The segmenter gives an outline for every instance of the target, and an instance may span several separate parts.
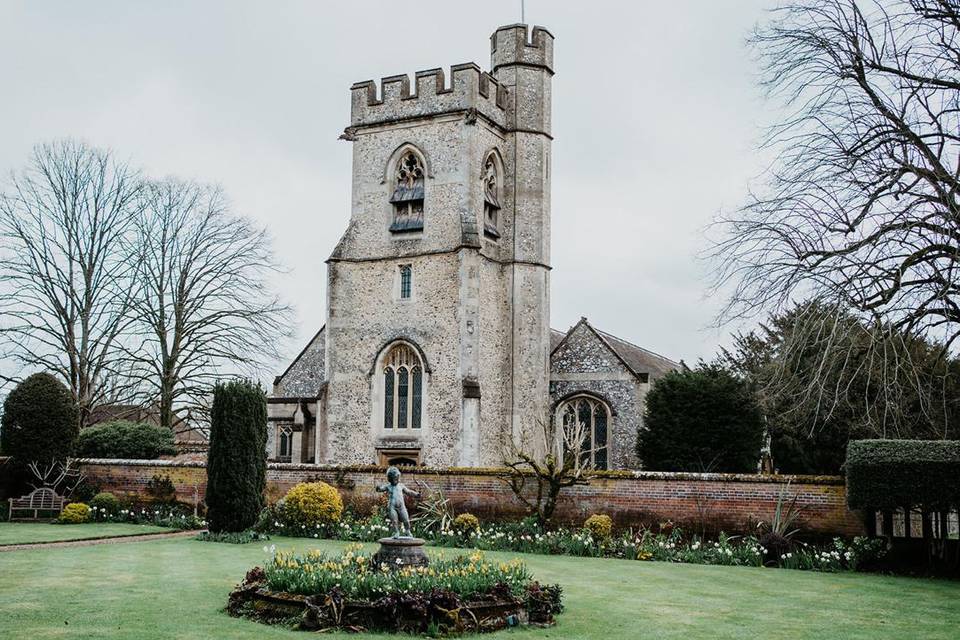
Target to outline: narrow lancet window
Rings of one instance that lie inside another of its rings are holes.
[[[409,393],[408,382],[409,370],[404,367],[398,373],[398,386],[397,401],[398,415],[397,428],[407,428],[408,407]]]
[[[384,428],[392,428],[394,423],[393,415],[394,413],[394,370],[391,368],[387,368],[384,373],[385,404],[384,423]]]
[[[411,298],[412,284],[412,267],[409,265],[404,265],[400,267],[400,295],[401,299],[407,299]]]

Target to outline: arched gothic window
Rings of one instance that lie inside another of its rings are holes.
[[[292,458],[293,431],[291,427],[287,425],[281,425],[278,430],[278,459],[282,462],[290,462]]]
[[[610,422],[610,413],[606,404],[590,395],[579,395],[569,399],[561,405],[558,412],[564,431],[569,440],[576,440],[575,434],[579,433],[581,440],[580,450],[583,464],[602,470],[608,469],[608,430]]]
[[[390,349],[384,361],[382,372],[384,388],[383,425],[385,429],[420,429],[422,424],[423,376],[424,368],[419,356],[412,347],[404,343],[399,343]]]
[[[484,215],[483,226],[485,235],[495,239],[500,237],[499,214],[501,208],[499,196],[500,192],[500,177],[495,157],[493,153],[487,156],[483,169],[484,207]]]
[[[422,231],[424,227],[423,221],[424,205],[424,178],[425,174],[422,160],[414,151],[408,150],[402,155],[397,163],[394,179],[394,191],[389,199],[394,209],[394,218],[389,230],[398,233],[405,232]]]

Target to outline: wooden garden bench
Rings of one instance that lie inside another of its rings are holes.
[[[12,498],[8,499],[9,504],[8,519],[10,521],[14,520],[14,511],[33,511],[33,518],[16,518],[19,520],[25,520],[29,519],[38,520],[40,511],[55,511],[58,513],[63,510],[66,499],[56,494],[54,490],[49,488],[39,488],[26,495],[19,498]]]

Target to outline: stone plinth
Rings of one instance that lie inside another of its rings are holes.
[[[423,539],[410,537],[402,538],[387,537],[379,539],[380,549],[371,559],[376,567],[383,563],[392,569],[396,569],[407,566],[419,567],[429,565],[429,560],[423,548],[425,543]]]

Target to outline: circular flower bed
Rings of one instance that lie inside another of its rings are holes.
[[[376,563],[360,551],[360,545],[351,545],[340,556],[331,556],[315,550],[301,556],[279,552],[263,568],[255,567],[231,594],[227,610],[232,614],[271,623],[291,624],[305,630],[349,629],[354,631],[373,630],[411,633],[450,634],[471,631],[489,631],[522,624],[548,625],[554,623],[554,615],[562,611],[560,585],[542,586],[533,580],[525,565],[518,560],[498,563],[487,560],[481,552],[449,559],[438,558],[429,567],[403,567],[399,569]]]

